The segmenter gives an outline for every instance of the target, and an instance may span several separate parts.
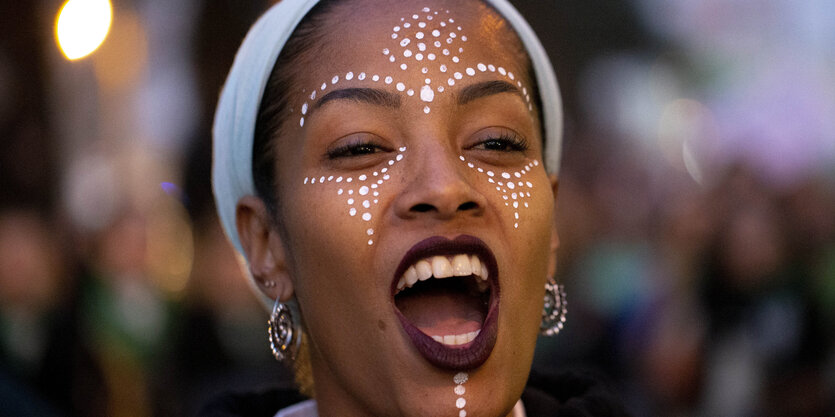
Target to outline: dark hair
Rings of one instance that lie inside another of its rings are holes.
[[[279,55],[266,85],[257,116],[254,137],[252,160],[252,172],[256,191],[265,204],[273,220],[279,222],[278,214],[281,202],[277,198],[275,188],[277,184],[276,171],[275,138],[281,136],[288,116],[294,111],[288,102],[289,90],[294,87],[294,81],[300,74],[303,69],[296,62],[304,59],[319,51],[315,48],[323,46],[321,41],[327,33],[324,29],[328,15],[336,5],[345,0],[321,0],[299,23]],[[538,119],[542,122],[541,101],[534,71],[528,53],[519,39],[516,43],[520,55],[525,61],[526,75],[531,84],[531,97]],[[544,141],[544,124],[540,122],[541,135]],[[518,38],[512,28],[510,31]],[[501,14],[493,9],[496,14]]]
[[[272,217],[276,218],[279,206],[275,192],[275,187],[277,183],[275,161],[274,138],[281,135],[287,117],[292,111],[288,104],[289,91],[294,85],[293,81],[301,70],[293,63],[313,52],[326,33],[322,29],[328,13],[340,0],[322,0],[310,10],[297,26],[281,51],[276,61],[265,88],[258,112],[255,126],[252,159],[252,172],[256,191],[265,204]]]

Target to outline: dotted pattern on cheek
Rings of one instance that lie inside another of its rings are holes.
[[[393,66],[391,73],[382,75],[359,72],[355,79],[361,81],[382,82],[388,85],[394,84],[397,91],[404,92],[410,97],[416,96],[424,103],[423,112],[428,115],[431,111],[430,105],[434,100],[436,95],[444,92],[465,77],[474,77],[482,73],[497,73],[521,89],[527,103],[529,111],[532,111],[531,97],[527,89],[515,75],[501,66],[479,63],[473,66],[462,65],[460,56],[464,51],[463,45],[468,39],[461,26],[456,24],[455,19],[449,16],[449,10],[440,13],[425,6],[420,12],[400,19],[400,23],[392,28],[390,35],[393,45],[382,49],[381,53]],[[411,86],[397,79],[398,71],[406,71],[413,65],[419,67],[422,74],[426,75],[421,86]],[[309,94],[309,98],[312,102],[317,96],[342,80],[349,81],[354,79],[355,73],[351,71],[343,75],[334,75],[328,82],[324,82]],[[306,102],[302,105],[299,125],[303,128],[310,104]]]
[[[377,206],[383,185],[390,180],[393,167],[404,159],[404,153],[407,147],[401,147],[393,158],[387,161],[383,168],[369,173],[363,173],[355,177],[351,176],[334,176],[304,177],[303,185],[311,185],[338,184],[337,197],[345,200],[348,206],[347,214],[351,217],[359,217],[362,221],[370,223],[373,218],[372,207]],[[374,228],[370,227],[364,232],[368,237],[367,245],[373,245]]]
[[[514,228],[518,229],[520,217],[520,209],[525,208],[529,208],[529,203],[525,200],[531,198],[532,194],[533,184],[523,178],[534,168],[540,165],[539,160],[533,160],[524,166],[521,170],[513,172],[495,172],[491,170],[486,170],[469,161],[461,154],[458,158],[466,164],[468,168],[475,170],[486,178],[488,182],[501,194],[505,206],[513,208]]]

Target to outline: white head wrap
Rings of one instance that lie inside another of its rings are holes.
[[[256,119],[265,88],[279,54],[296,27],[308,12],[317,4],[319,0],[282,0],[270,8],[251,28],[238,51],[220,97],[215,116],[213,130],[213,186],[217,209],[226,234],[239,253],[244,254],[236,227],[236,204],[243,196],[256,194],[252,172],[252,156]],[[559,167],[562,133],[562,105],[558,86],[552,65],[543,47],[531,27],[508,0],[486,0],[511,24],[523,43],[531,59],[542,103],[546,147],[545,164],[550,173],[556,173]],[[255,288],[255,282],[249,277],[250,284]],[[272,301],[264,299],[267,306],[271,305]]]

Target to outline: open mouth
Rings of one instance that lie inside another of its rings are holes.
[[[395,311],[405,331],[420,354],[433,365],[448,369],[470,369],[479,366],[490,356],[496,339],[499,292],[497,263],[487,244],[477,238],[463,235],[451,240],[441,237],[435,237],[423,240],[407,252],[397,269],[392,284],[392,295]]]

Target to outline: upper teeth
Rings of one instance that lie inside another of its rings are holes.
[[[413,286],[416,282],[426,280],[432,277],[437,278],[446,278],[454,276],[465,276],[474,275],[480,278],[479,282],[480,286],[485,285],[489,274],[487,269],[476,255],[459,254],[450,257],[438,256],[423,259],[408,268],[398,282],[397,287],[398,290]]]

